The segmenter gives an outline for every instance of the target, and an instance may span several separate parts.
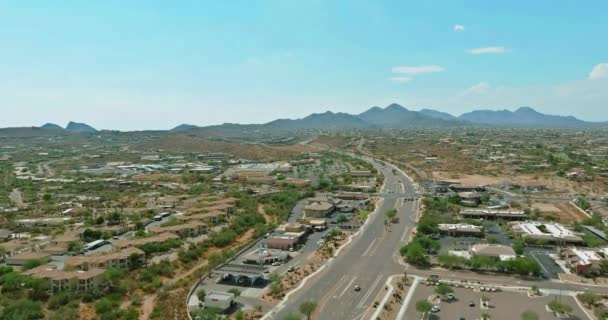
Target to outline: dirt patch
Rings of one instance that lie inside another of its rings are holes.
[[[572,205],[573,204],[567,203],[561,203],[556,206],[560,209],[559,215],[560,219],[561,222],[570,223],[579,222],[587,218],[587,216]]]
[[[413,280],[404,276],[394,277],[391,284],[394,289],[392,296],[389,299],[384,306],[382,306],[383,309],[377,319],[383,320],[386,319],[395,319],[403,303],[403,300],[405,297]],[[384,297],[385,291],[381,291],[380,295],[376,298],[375,302],[379,302]]]
[[[93,320],[97,319],[95,310],[94,305],[81,303],[79,306],[79,310],[80,320]]]
[[[301,281],[306,277],[311,274],[319,268],[318,264],[310,263],[305,265],[297,267],[293,272],[289,272],[284,275],[281,280],[283,290],[280,295],[273,296],[268,288],[264,293],[261,298],[262,301],[272,304],[278,303],[284,297],[287,292],[289,292],[298,286]]]
[[[144,297],[141,307],[139,320],[146,320],[150,319],[150,317],[154,309],[156,299],[156,295],[149,295]]]
[[[545,213],[558,213],[561,211],[556,205],[552,203],[539,202],[535,202],[531,205],[533,209],[538,209],[540,212]]]

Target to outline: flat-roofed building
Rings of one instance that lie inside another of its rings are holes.
[[[483,227],[475,225],[463,223],[459,223],[457,224],[439,224],[438,226],[441,233],[446,235],[453,236],[483,236]]]
[[[335,205],[329,202],[324,202],[318,201],[320,202],[314,202],[308,205],[303,209],[305,217],[316,218],[323,218],[335,210]]]
[[[552,243],[566,244],[569,243],[582,243],[583,239],[561,224],[549,222],[526,221],[524,222],[520,222],[512,223],[512,230],[514,234],[522,236],[525,239],[531,239],[540,241],[544,241]]]
[[[211,291],[206,294],[204,298],[204,306],[210,308],[215,308],[220,310],[224,312],[230,309],[234,303],[235,295],[234,293],[227,292]]]
[[[471,247],[470,251],[473,256],[482,256],[493,257],[502,260],[508,260],[512,259],[516,257],[514,250],[509,246],[497,244],[476,244]]]
[[[597,251],[585,249],[576,248],[565,248],[560,251],[560,258],[565,261],[566,266],[573,272],[577,274],[590,274],[599,272],[600,268],[600,263],[604,258]]]
[[[281,234],[274,234],[268,237],[266,241],[266,246],[271,249],[275,249],[286,250],[294,249],[300,241],[303,233],[283,233]]]
[[[528,218],[524,211],[520,210],[512,210],[490,209],[465,209],[460,211],[459,215],[464,218],[485,219],[494,220],[492,219],[513,220],[523,220]]]

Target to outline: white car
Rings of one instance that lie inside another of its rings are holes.
[[[440,311],[440,307],[436,305],[432,307],[431,312],[436,313]]]

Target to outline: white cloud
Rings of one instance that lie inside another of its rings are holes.
[[[462,94],[464,96],[473,95],[477,95],[486,93],[491,87],[488,83],[484,82],[480,82],[463,91]]]
[[[595,65],[589,75],[589,79],[595,79],[608,78],[608,63],[601,63],[596,65]]]
[[[457,32],[461,32],[465,30],[465,27],[463,25],[457,24],[453,26],[453,31]]]
[[[488,47],[476,48],[468,50],[467,51],[468,53],[473,54],[499,54],[507,52],[507,50],[505,47],[501,47],[491,46],[493,47]]]
[[[408,82],[412,80],[413,79],[412,77],[404,76],[399,76],[397,77],[391,77],[390,80],[396,82]]]
[[[419,66],[400,66],[392,68],[392,72],[395,73],[399,73],[409,75],[415,75],[429,73],[433,73],[440,72],[444,71],[444,68],[440,66],[436,65],[421,65]]]

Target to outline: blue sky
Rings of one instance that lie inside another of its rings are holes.
[[[311,1],[107,1],[0,1],[0,106],[4,116],[0,118],[0,127],[40,125],[45,122],[64,124],[71,120],[86,122],[98,128],[127,130],[138,129],[167,129],[182,123],[205,125],[227,122],[258,123],[280,118],[294,118],[327,110],[357,113],[376,105],[383,106],[396,102],[412,109],[432,108],[457,115],[473,109],[514,109],[525,104],[547,113],[577,116],[586,120],[608,120],[608,13],[608,1],[594,1]]]

